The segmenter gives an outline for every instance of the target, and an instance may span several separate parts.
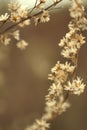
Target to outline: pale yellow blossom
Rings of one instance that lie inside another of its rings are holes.
[[[41,22],[44,23],[49,21],[50,19],[50,17],[49,12],[44,10],[40,18]]]
[[[13,37],[17,40],[20,40],[20,35],[19,30],[17,30],[12,33]]]
[[[7,37],[9,36],[5,34],[3,36],[2,34],[0,38],[1,42],[2,43],[7,46],[8,45],[10,44],[11,38]]]
[[[20,9],[20,4],[17,2],[10,2],[8,5],[8,7],[11,12],[16,11],[19,7]]]
[[[64,89],[70,91],[72,94],[79,95],[84,92],[85,86],[87,86],[83,83],[83,79],[82,79],[78,77],[77,78],[72,81],[73,82],[68,81],[67,85],[64,85]]]
[[[19,41],[16,45],[18,46],[16,47],[22,50],[27,49],[25,48],[29,45],[28,44],[26,41],[23,40]]]
[[[0,16],[0,22],[2,22],[6,21],[9,17],[8,13],[4,13],[6,14]]]

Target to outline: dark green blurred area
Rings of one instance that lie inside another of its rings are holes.
[[[29,45],[25,51],[22,51],[18,49],[17,48],[14,41],[12,41],[12,44],[7,47],[0,45],[1,46],[0,51],[0,130],[24,130],[24,128],[28,125],[32,124],[36,118],[39,118],[42,114],[44,110],[44,106],[45,102],[44,98],[51,83],[47,78],[51,68],[55,65],[55,63],[59,60],[63,61],[63,60],[60,55],[60,48],[58,47],[58,43],[63,36],[68,32],[68,28],[67,26],[70,20],[68,9],[60,8],[57,13],[52,14],[50,23],[40,24],[36,27],[32,24],[22,29],[21,30],[21,37],[25,39],[29,44]],[[52,130],[87,130],[87,104],[86,100],[87,96],[87,89],[85,89],[85,92],[80,96],[71,96],[70,99],[71,104],[71,108],[69,109],[64,113],[55,119],[51,127]],[[78,71],[78,75],[82,76],[87,84],[86,78],[87,80],[87,44],[85,44],[81,49],[79,56]],[[0,1],[1,6],[0,11],[1,14],[5,12],[6,10],[6,1],[4,0],[2,1],[4,2]],[[87,34],[87,32],[85,32],[85,37]]]

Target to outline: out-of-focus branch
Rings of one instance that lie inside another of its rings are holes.
[[[5,29],[0,32],[0,34],[3,34],[17,26],[19,24],[29,19],[33,19],[31,18],[41,15],[43,12],[43,10],[40,11],[36,13],[31,15],[32,11],[35,9],[37,2],[37,0],[36,1],[35,5],[29,13],[29,16],[26,18],[25,18],[18,22],[11,25]],[[48,12],[50,8],[51,9],[53,7],[58,5],[62,0],[58,0],[60,1],[57,1],[45,8],[43,9],[47,11],[48,9]]]

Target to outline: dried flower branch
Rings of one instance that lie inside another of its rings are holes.
[[[68,59],[72,62],[70,63],[66,61],[64,65],[62,62],[61,64],[59,60],[56,65],[51,69],[51,74],[49,74],[48,79],[52,80],[53,82],[48,91],[49,91],[47,96],[46,94],[46,101],[45,112],[42,117],[38,121],[36,120],[34,124],[31,126],[26,128],[26,130],[45,130],[49,128],[50,126],[50,122],[56,117],[66,111],[67,108],[70,107],[68,100],[70,94],[81,95],[79,94],[83,93],[86,85],[83,83],[83,79],[77,76],[77,78],[76,78],[78,59],[78,54],[81,47],[85,42],[85,37],[83,37],[82,32],[83,31],[87,29],[87,20],[85,16],[85,12],[84,7],[82,3],[82,0],[71,0],[71,5],[70,10],[69,8],[71,18],[72,18],[69,24],[69,31],[60,41],[59,46],[62,47],[61,55],[68,60]],[[82,20],[83,19],[85,20]]]
[[[38,0],[36,0],[35,6],[31,9],[27,9],[26,7],[21,5],[17,2],[13,3],[14,2],[9,3],[8,6],[10,13],[10,14],[1,15],[1,19],[0,17],[2,24],[3,22],[3,26],[5,26],[7,22],[10,25],[8,26],[4,29],[2,28],[1,32],[0,30],[0,35],[6,35],[4,34],[8,35],[8,34],[12,36],[11,33],[13,33],[13,31],[16,31],[15,27],[17,26],[22,27],[26,27],[24,26],[30,25],[31,21],[31,19],[33,19],[35,23],[36,26],[38,23],[47,22],[50,20],[49,9],[50,9],[60,3],[62,0],[53,1],[53,4],[52,4],[45,8],[46,7],[42,7],[45,5],[46,1],[47,0],[40,0],[38,4]],[[19,39],[15,39],[19,41],[21,40]],[[26,45],[24,48],[25,50]],[[10,34],[9,32],[10,30]],[[4,42],[3,43],[4,45]]]
[[[48,88],[48,93],[45,98],[46,103],[45,104],[45,110],[43,115],[40,119],[36,119],[35,123],[31,126],[27,126],[26,130],[45,130],[49,128],[50,126],[50,122],[59,115],[66,111],[66,109],[70,107],[70,104],[68,100],[70,94],[81,95],[79,94],[83,93],[86,85],[83,83],[83,79],[81,77],[77,76],[78,56],[81,47],[85,42],[85,38],[82,33],[85,30],[87,30],[87,20],[84,7],[82,1],[83,0],[71,0],[71,6],[69,10],[71,18],[71,20],[69,23],[68,28],[69,26],[69,31],[60,41],[59,46],[63,49],[61,50],[61,54],[65,59],[66,57],[66,62],[62,64],[59,60],[57,63],[51,70],[51,74],[49,74],[48,79],[49,79],[53,82],[49,89]],[[24,50],[28,44],[28,43],[21,39],[20,38],[20,31],[13,28],[17,26],[21,27],[25,27],[26,25],[30,25],[31,19],[33,19],[35,24],[49,22],[50,18],[49,10],[54,7],[62,1],[63,0],[53,0],[53,4],[45,8],[44,7],[46,0],[39,0],[39,2],[36,0],[36,2],[33,8],[29,10],[23,6],[20,6],[20,4],[16,2],[17,3],[10,3],[9,6],[10,15],[6,13],[5,15],[1,15],[0,20],[0,21],[4,26],[7,22],[11,22],[11,24],[3,30],[0,33],[0,39],[3,44],[7,45],[9,44],[11,40],[11,35],[15,40],[16,38],[17,42],[16,46],[22,50]]]

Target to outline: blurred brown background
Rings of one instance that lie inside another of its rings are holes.
[[[32,124],[36,118],[40,117],[42,114],[44,110],[44,98],[51,83],[51,82],[47,79],[51,69],[55,64],[58,60],[64,61],[63,60],[60,56],[60,49],[58,46],[59,39],[63,37],[68,30],[67,24],[68,25],[70,19],[69,15],[68,8],[60,8],[57,13],[53,13],[51,16],[51,20],[49,23],[41,24],[39,24],[36,28],[33,24],[29,26],[22,29],[21,31],[21,35],[28,43],[29,41],[29,45],[25,51],[18,50],[16,46],[14,40],[11,46],[6,47],[2,45],[0,45],[0,130],[24,130],[24,129],[28,124]],[[78,97],[79,96],[71,96],[70,99],[71,104],[71,108],[69,109],[55,120],[51,126],[51,130],[87,130],[87,104],[86,100],[87,96],[87,89],[85,89],[85,93]],[[82,76],[87,84],[86,78],[87,80],[87,44],[85,44],[81,49],[79,57],[78,75]],[[6,1],[1,2],[1,13],[5,12],[6,6]],[[87,32],[85,32],[85,37],[87,34]]]

